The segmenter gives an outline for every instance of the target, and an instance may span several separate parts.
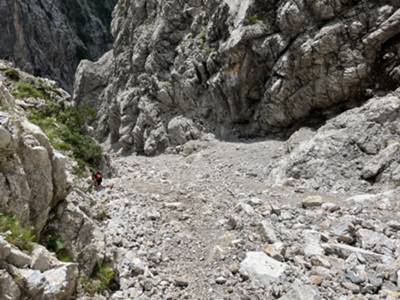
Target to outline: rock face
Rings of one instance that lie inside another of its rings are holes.
[[[0,273],[0,299],[31,299],[66,300],[75,297],[79,272],[89,275],[93,273],[96,265],[101,265],[105,259],[104,235],[90,217],[80,208],[89,196],[81,191],[71,192],[74,178],[71,172],[73,164],[70,158],[53,148],[54,144],[39,127],[30,122],[27,117],[32,117],[32,108],[44,108],[46,101],[64,101],[69,95],[52,81],[36,78],[19,70],[14,70],[20,78],[19,82],[8,78],[4,71],[10,69],[6,62],[0,61],[0,213],[3,218],[5,213],[13,217],[25,228],[31,227],[39,241],[57,253],[52,253],[44,247],[30,242],[32,238],[25,232],[19,233],[19,224],[7,226],[7,221],[2,219],[0,234],[0,268],[6,270]],[[37,89],[30,83],[36,81],[43,82],[43,89],[50,93],[39,97],[15,97],[15,85],[23,84],[33,90]],[[17,239],[23,240],[31,246],[22,250],[13,245],[21,246]],[[73,259],[78,263],[63,263],[56,258]],[[32,252],[27,252],[30,248],[34,248]],[[60,248],[63,254],[59,254]]]
[[[0,3],[0,26],[2,30],[0,34],[0,58],[15,62],[17,66],[31,73],[41,76],[47,76],[60,82],[64,88],[71,89],[75,70],[80,60],[84,58],[96,59],[108,50],[110,46],[111,36],[109,32],[109,25],[111,18],[111,12],[117,0],[88,0],[80,1],[76,0],[68,1],[56,0],[58,1],[45,0],[30,2],[19,0],[5,0]]]
[[[396,1],[267,1],[223,1],[219,0],[203,1],[135,1],[119,1],[116,7],[112,24],[114,40],[112,71],[106,88],[100,73],[91,76],[98,83],[95,88],[91,79],[78,77],[78,82],[74,84],[80,88],[75,100],[85,99],[95,89],[100,112],[97,130],[101,139],[110,136],[112,143],[119,142],[124,149],[151,154],[159,153],[177,142],[182,143],[193,137],[185,132],[177,139],[169,124],[174,118],[181,116],[193,123],[197,130],[213,131],[218,137],[265,135],[291,125],[309,116],[315,116],[315,111],[342,104],[346,105],[367,98],[371,90],[392,90],[399,82],[399,50],[398,35],[400,31],[400,4]],[[93,74],[99,66],[86,62],[80,66],[78,74]]]
[[[28,299],[49,299],[65,300],[70,299],[74,295],[79,273],[77,264],[73,263],[64,263],[57,260],[56,257],[37,244],[31,258],[28,254],[24,253],[5,241],[1,236],[0,239],[0,253],[5,254],[0,257],[2,266],[2,270],[0,270],[0,286],[1,290],[0,299],[4,300],[13,299],[11,300]]]
[[[0,188],[0,210],[16,216],[23,224],[33,226],[39,234],[47,221],[50,210],[55,207],[60,200],[65,199],[71,184],[68,180],[65,157],[55,151],[50,144],[47,137],[40,128],[27,121],[24,117],[20,117],[11,109],[7,112],[0,112]],[[0,106],[13,105],[14,99],[6,88],[0,80]]]
[[[378,97],[370,100],[360,107],[347,111],[327,122],[327,124],[319,129],[315,135],[302,143],[281,160],[276,167],[270,174],[270,180],[278,182],[284,178],[293,178],[303,182],[307,187],[323,190],[352,191],[364,191],[371,188],[375,185],[379,186],[383,185],[389,188],[397,186],[400,178],[400,167],[399,163],[400,155],[399,133],[400,119],[400,89],[384,97]]]

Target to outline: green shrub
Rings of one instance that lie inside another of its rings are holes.
[[[17,81],[21,78],[20,77],[19,72],[15,69],[7,69],[5,72],[6,77],[7,77],[12,80]]]
[[[100,265],[102,266],[97,265],[94,272],[91,277],[83,276],[81,277],[80,282],[85,292],[90,295],[93,295],[97,293],[101,294],[105,291],[110,289],[112,284],[115,273],[112,268],[106,265]]]
[[[36,240],[36,237],[32,230],[22,227],[18,221],[14,216],[9,215],[0,213],[0,233],[5,236],[5,239],[10,243],[16,246],[20,249],[28,252],[32,252],[33,248],[33,244]]]
[[[37,98],[45,98],[45,96],[43,92],[39,90],[33,85],[30,83],[21,81],[17,83],[12,92],[12,95],[16,98],[26,98],[30,97]]]
[[[262,22],[262,20],[259,16],[255,15],[251,16],[250,16],[247,18],[249,23],[254,25],[255,24],[261,22]]]
[[[64,240],[63,239],[60,234],[56,233],[50,233],[45,237],[44,242],[44,246],[49,250],[55,253],[57,257],[60,261],[66,262],[70,262],[73,261],[73,257],[72,257],[67,249],[66,249]]]
[[[95,111],[87,107],[64,107],[60,104],[48,101],[48,105],[42,110],[33,109],[30,113],[30,118],[31,122],[41,127],[48,137],[52,145],[58,150],[70,152],[70,156],[77,162],[77,166],[75,170],[76,175],[81,175],[87,166],[96,169],[100,165],[103,156],[103,152],[101,148],[94,139],[90,137],[86,130],[86,123],[95,118]]]

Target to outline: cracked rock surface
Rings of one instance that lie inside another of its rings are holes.
[[[293,0],[279,1],[221,1],[137,0],[133,1],[118,1],[113,18],[112,29],[114,39],[113,52],[105,57],[102,64],[111,66],[96,73],[100,63],[85,62],[80,65],[75,86],[79,87],[75,94],[76,101],[93,102],[93,98],[98,99],[99,117],[95,132],[101,140],[109,137],[111,143],[118,143],[123,149],[151,155],[163,152],[168,148],[195,138],[190,132],[197,131],[213,132],[217,137],[224,139],[240,136],[247,137],[262,136],[277,132],[307,118],[332,117],[326,109],[334,107],[338,111],[370,97],[375,93],[394,90],[399,84],[399,60],[400,4],[396,1]],[[176,129],[170,127],[171,122],[176,123],[180,119],[182,131],[180,138],[176,138]]]

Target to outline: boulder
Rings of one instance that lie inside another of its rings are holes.
[[[32,257],[30,267],[33,269],[43,272],[53,268],[59,265],[60,263],[54,254],[50,252],[44,247],[40,245],[36,245],[33,251],[32,252]]]
[[[0,300],[19,300],[21,295],[21,293],[20,289],[13,279],[11,275],[4,270],[0,270]]]
[[[9,255],[11,251],[11,246],[1,235],[0,238],[0,260],[5,260]]]
[[[71,299],[75,292],[76,287],[79,274],[78,271],[78,265],[73,263],[69,263],[47,271],[42,274],[45,279],[44,296],[44,300],[53,300],[51,299],[66,300]]]
[[[268,286],[272,282],[276,281],[282,275],[287,268],[287,265],[267,256],[264,252],[246,252],[246,258],[240,263],[240,273],[248,277],[257,284],[264,286]]]
[[[21,290],[31,299],[43,299],[43,294],[44,288],[46,281],[43,275],[40,271],[28,269],[24,269],[12,268],[12,276],[19,279],[18,285],[19,285]]]
[[[31,262],[31,257],[18,249],[14,247],[10,247],[10,252],[6,258],[7,262],[13,265],[21,268],[28,267],[30,266]]]
[[[297,279],[291,286],[287,294],[282,297],[279,298],[279,300],[315,300],[320,299],[320,295],[316,289],[308,285],[303,284],[299,281]]]

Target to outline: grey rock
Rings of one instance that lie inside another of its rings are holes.
[[[332,233],[336,236],[339,242],[343,242],[349,244],[353,242],[354,241],[355,229],[354,225],[355,219],[353,216],[346,215],[341,217],[332,224],[330,229]]]
[[[11,246],[1,235],[0,238],[0,260],[5,260],[9,255],[11,251]]]
[[[75,290],[79,274],[77,264],[70,263],[47,271],[43,273],[45,279],[44,298],[46,300],[54,299],[67,300],[71,298],[75,292]]]
[[[188,287],[190,282],[189,281],[187,278],[183,277],[176,277],[174,280],[174,282],[175,286],[179,287],[184,288]]]
[[[27,3],[23,1],[5,0],[0,6],[0,14],[2,18],[0,22],[0,27],[4,29],[3,33],[0,37],[0,57],[14,62],[18,67],[36,75],[50,77],[62,83],[63,87],[71,90],[75,70],[80,60],[84,58],[96,59],[110,47],[111,38],[108,28],[111,17],[111,12],[116,1],[112,0],[97,2],[91,0],[66,2],[62,1],[50,1],[46,0],[39,3]]]
[[[10,275],[9,273],[8,273],[4,270],[0,270],[0,290],[1,292],[0,296],[0,300],[19,300],[21,295],[21,292],[18,286]]]
[[[343,244],[331,244],[324,250],[329,252],[329,248],[331,248],[341,257],[345,258],[349,257],[353,253],[358,255],[359,254],[372,261],[383,261],[385,260],[385,256],[378,253],[351,246]]]
[[[114,37],[113,54],[113,73],[102,93],[99,119],[96,125],[104,140],[110,135],[112,142],[122,144],[125,149],[152,155],[168,148],[170,139],[174,143],[183,142],[185,138],[176,140],[174,132],[171,136],[167,130],[171,121],[180,116],[205,125],[204,129],[224,139],[239,135],[248,136],[277,132],[277,128],[286,127],[313,114],[316,109],[324,111],[330,107],[351,104],[352,100],[363,98],[365,89],[379,89],[389,83],[391,88],[398,83],[398,42],[389,42],[398,34],[399,14],[399,4],[395,2],[386,3],[374,2],[290,1],[272,2],[246,1],[242,3],[229,1],[211,1],[201,6],[198,1],[188,2],[153,2],[145,6],[141,0],[117,3],[113,17],[112,32]],[[84,84],[91,85],[91,79],[82,80],[77,76],[82,91],[91,91]],[[389,80],[373,80],[373,74],[385,74]],[[374,141],[365,143],[364,149],[374,149]],[[311,167],[299,173],[317,174]],[[331,181],[331,176],[320,176],[319,181]],[[289,145],[290,151],[296,156],[296,151]],[[126,94],[129,90],[130,98],[126,101]],[[316,165],[321,162],[316,159],[312,161]],[[327,151],[319,151],[321,156]],[[294,169],[291,175],[297,175]],[[343,137],[343,142],[350,139]]]
[[[43,275],[40,271],[28,269],[22,269],[12,268],[12,276],[15,278],[19,278],[23,287],[23,292],[28,295],[31,299],[43,299],[43,294],[44,288],[46,281]]]
[[[17,267],[23,268],[25,267],[29,267],[31,263],[31,257],[20,250],[14,247],[10,247],[10,252],[7,257],[7,262]]]
[[[248,276],[253,281],[258,284],[262,286],[268,286],[272,282],[276,281],[284,272],[287,268],[287,265],[276,260],[268,256],[262,252],[246,252],[246,258],[240,263],[240,272]]]
[[[259,224],[259,230],[263,239],[267,242],[272,244],[279,241],[279,239],[275,230],[274,226],[269,222],[265,220]]]
[[[395,245],[392,240],[391,240],[381,233],[366,229],[361,229],[357,231],[357,237],[360,242],[362,247],[366,249],[375,249],[379,252],[382,253],[382,247],[384,247],[390,250],[394,250],[395,249]]]
[[[300,281],[296,281],[291,285],[290,289],[287,294],[282,297],[278,298],[281,300],[315,300],[320,299],[320,297],[318,291],[314,288],[308,285],[303,285]]]
[[[320,233],[315,231],[309,230],[308,230],[303,233],[304,239],[304,253],[306,257],[318,256],[322,256],[324,254],[324,250],[323,249],[320,245],[321,237]]]
[[[321,196],[316,195],[314,196],[309,196],[304,199],[303,198],[302,204],[303,208],[306,208],[319,207],[323,204],[323,200]]]
[[[192,120],[186,118],[182,116],[177,116],[171,120],[168,124],[168,132],[171,145],[180,145],[185,144],[188,140],[198,139],[200,136],[200,131],[197,129]]]
[[[386,96],[373,98],[360,107],[349,110],[328,121],[326,125],[322,126],[312,138],[299,146],[286,157],[276,164],[276,169],[270,174],[280,174],[280,178],[270,178],[274,182],[279,182],[286,178],[304,179],[306,188],[316,186],[325,191],[364,191],[372,185],[362,177],[368,176],[375,186],[384,185],[395,187],[395,182],[392,175],[398,164],[396,163],[398,155],[396,143],[390,142],[398,140],[398,133],[389,129],[397,127],[399,118],[395,117],[399,114],[400,100],[400,91],[396,91]],[[391,145],[385,148],[387,144]]]
[[[46,271],[60,264],[60,263],[57,259],[54,254],[48,251],[45,247],[38,245],[36,245],[31,255],[32,256],[31,261],[31,265],[29,266],[33,269],[38,270],[42,272]]]

